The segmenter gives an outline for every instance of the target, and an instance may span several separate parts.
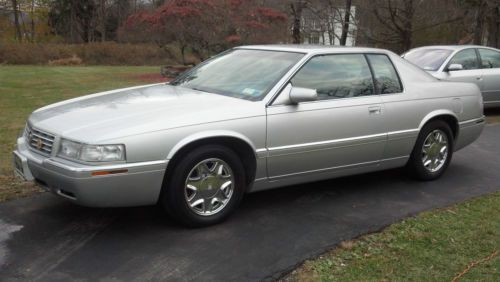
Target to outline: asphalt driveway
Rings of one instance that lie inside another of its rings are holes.
[[[247,195],[237,213],[223,224],[203,229],[188,230],[175,225],[156,208],[93,209],[76,206],[46,194],[0,204],[0,281],[30,280],[53,281],[81,280],[123,281],[172,280],[239,280],[273,280],[305,259],[318,255],[344,240],[378,230],[392,223],[425,210],[445,206],[473,197],[500,190],[500,125],[486,127],[480,140],[456,154],[446,174],[440,180],[432,182],[417,182],[407,178],[400,169],[291,187]]]

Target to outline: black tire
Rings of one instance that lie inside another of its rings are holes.
[[[233,213],[241,201],[246,190],[245,171],[242,163],[237,154],[229,148],[218,145],[204,145],[189,152],[185,155],[177,162],[169,173],[169,176],[163,185],[161,194],[160,203],[169,215],[175,220],[187,227],[202,227],[220,223]],[[185,193],[186,181],[193,169],[202,161],[215,158],[221,160],[227,164],[232,172],[233,178],[233,187],[231,196],[223,208],[213,215],[201,215],[196,213],[188,204]]]
[[[454,143],[453,134],[448,124],[441,120],[434,120],[425,125],[420,132],[409,160],[406,166],[410,175],[419,180],[426,181],[434,180],[440,177],[446,170],[452,158]],[[437,171],[431,171],[425,167],[422,159],[424,142],[431,133],[436,130],[443,132],[446,136],[448,143],[447,155],[443,164]]]

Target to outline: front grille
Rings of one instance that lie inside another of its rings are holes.
[[[41,153],[49,156],[52,152],[53,145],[55,137],[54,135],[32,128],[28,125],[26,127],[26,131],[25,135],[26,141],[30,148]]]

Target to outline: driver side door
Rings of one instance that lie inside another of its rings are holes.
[[[275,180],[307,174],[333,173],[338,170],[363,166],[376,166],[382,156],[386,142],[386,132],[383,120],[384,108],[380,98],[376,91],[368,62],[364,54],[333,54],[312,57],[290,80],[291,86],[285,88],[275,102],[267,108],[267,125],[268,175],[271,180]],[[314,101],[291,104],[286,99],[292,86],[312,89],[317,89],[318,99]]]

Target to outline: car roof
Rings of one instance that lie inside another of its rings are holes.
[[[491,47],[478,45],[431,45],[429,46],[424,46],[415,48],[408,51],[408,52],[416,50],[429,49],[443,49],[455,51],[460,50],[471,48],[479,48],[492,49],[496,50],[496,49]]]
[[[274,44],[272,45],[250,45],[235,47],[238,49],[267,50],[274,51],[295,52],[300,53],[311,53],[334,52],[344,53],[353,52],[380,52],[387,53],[391,51],[376,48],[360,47],[331,46],[326,45],[296,44]]]

